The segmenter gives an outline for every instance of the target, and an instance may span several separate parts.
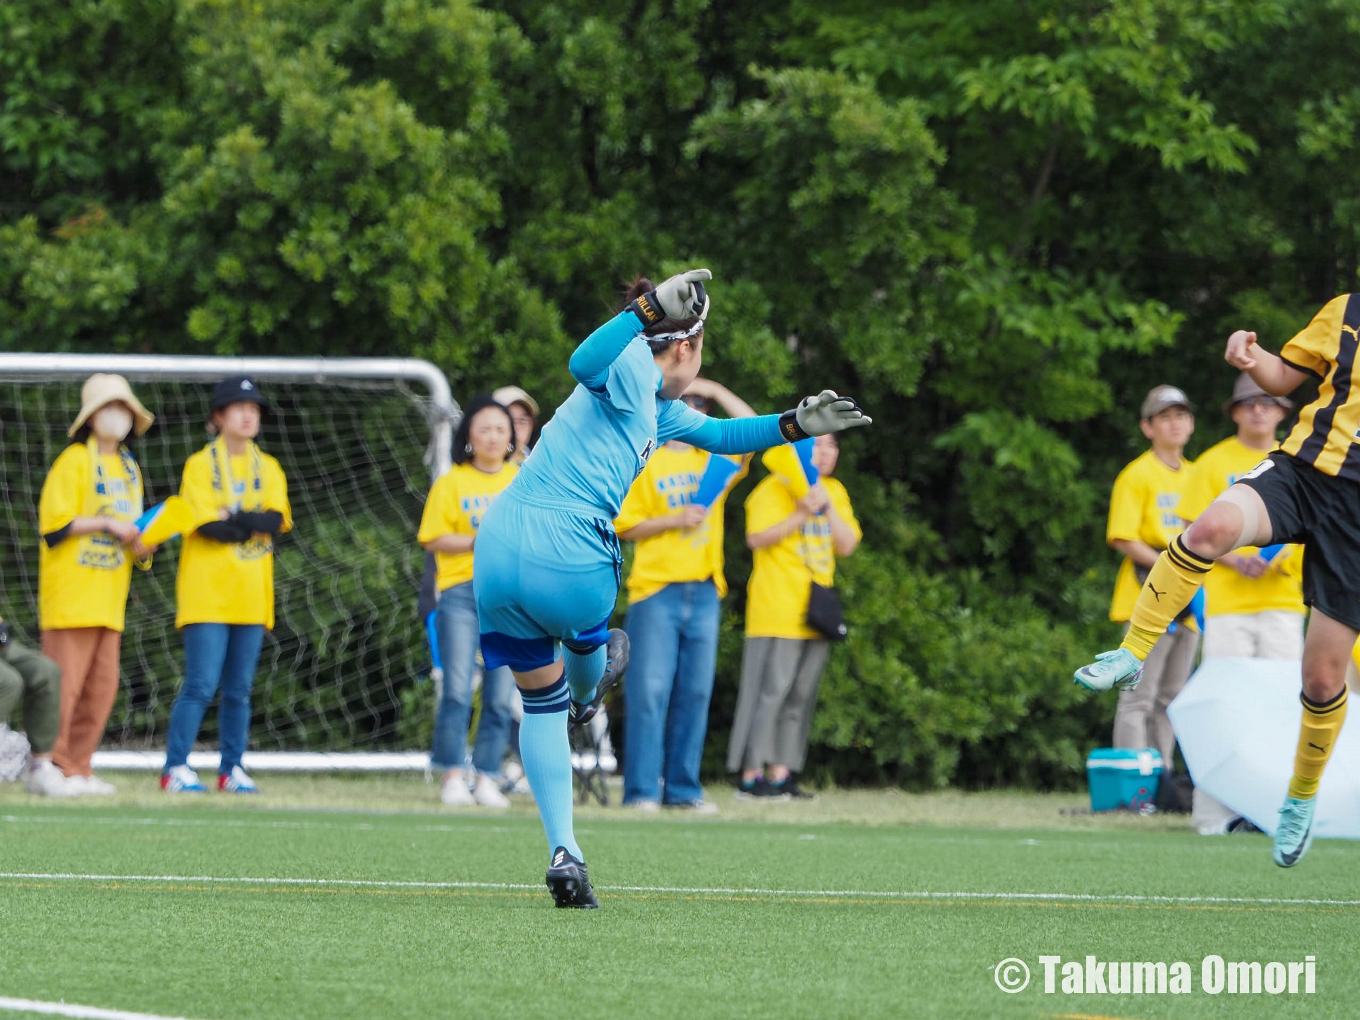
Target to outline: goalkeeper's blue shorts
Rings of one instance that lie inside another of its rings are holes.
[[[531,505],[507,491],[496,500],[481,521],[474,546],[473,588],[480,628],[483,660],[488,670],[508,665],[515,672],[526,672],[556,662],[559,642],[575,652],[587,653],[606,643],[609,620],[618,597],[622,559],[620,544],[611,522],[595,509],[578,503],[545,501],[537,497]]]

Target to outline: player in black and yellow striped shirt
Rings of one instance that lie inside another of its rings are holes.
[[[1318,783],[1345,718],[1348,692],[1344,674],[1360,632],[1360,379],[1355,376],[1357,346],[1360,341],[1360,293],[1333,298],[1276,356],[1256,346],[1256,333],[1238,330],[1229,338],[1224,358],[1273,396],[1286,396],[1312,375],[1320,380],[1318,397],[1302,411],[1286,442],[1214,501],[1157,560],[1140,592],[1123,646],[1075,672],[1075,681],[1093,691],[1136,687],[1151,647],[1192,597],[1216,559],[1243,545],[1304,544],[1304,602],[1312,608],[1303,661],[1303,712],[1294,771],[1274,841],[1274,862],[1286,868],[1298,863],[1310,844]]]

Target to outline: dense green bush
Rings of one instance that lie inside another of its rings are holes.
[[[571,387],[564,366],[573,344],[608,313],[624,280],[699,263],[715,269],[706,367],[760,409],[777,410],[825,384],[856,393],[877,418],[873,431],[846,444],[844,476],[865,521],[866,544],[842,574],[856,633],[831,659],[812,767],[837,779],[911,784],[1074,783],[1084,748],[1103,740],[1112,702],[1076,696],[1068,671],[1114,635],[1103,615],[1115,564],[1103,541],[1104,498],[1116,470],[1142,448],[1133,410],[1150,384],[1176,381],[1204,408],[1193,451],[1228,431],[1215,410],[1233,381],[1219,357],[1226,330],[1248,325],[1275,347],[1328,298],[1355,285],[1360,224],[1354,120],[1360,27],[1348,0],[1185,3],[1181,0],[874,2],[655,0],[72,0],[12,0],[0,9],[0,349],[414,355],[440,363],[460,396],[514,380],[552,407]],[[304,659],[358,687],[338,695],[279,680],[264,709],[312,744],[317,711],[355,742],[413,733],[420,637],[404,614],[353,611],[279,629],[276,662]],[[289,585],[346,585],[346,557],[332,547],[347,509],[318,505],[295,541],[328,551],[281,561]],[[31,596],[33,537],[12,483],[0,609],[23,616]],[[725,616],[710,765],[718,762],[740,662],[739,597]],[[383,605],[408,605],[413,559],[371,573]],[[155,733],[162,700],[132,698],[130,733]],[[8,421],[5,472],[32,487],[43,466],[12,449]],[[731,572],[737,590],[749,566],[733,505]],[[158,683],[174,684],[174,658],[154,662]]]

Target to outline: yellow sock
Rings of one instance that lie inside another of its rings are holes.
[[[1130,629],[1121,646],[1144,661],[1173,620],[1186,608],[1214,563],[1188,550],[1178,535],[1167,550],[1163,551],[1149,573],[1131,615]]]
[[[1310,799],[1316,795],[1320,779],[1345,719],[1348,700],[1348,687],[1343,686],[1342,691],[1328,703],[1318,704],[1301,695],[1303,711],[1293,777],[1288,790],[1289,797],[1297,799]]]

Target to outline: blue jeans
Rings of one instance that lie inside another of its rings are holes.
[[[219,728],[221,758],[219,768],[220,774],[229,774],[240,762],[246,746],[251,712],[250,696],[264,634],[264,625],[237,625],[202,623],[188,625],[181,629],[184,646],[185,679],[170,711],[165,770],[184,764],[200,729],[206,710],[220,687]]]
[[[435,616],[435,626],[443,675],[439,691],[430,766],[441,771],[464,767],[472,708],[472,680],[479,641],[479,626],[471,582],[447,588],[440,593]],[[514,680],[509,667],[484,671],[482,687],[482,707],[473,753],[473,764],[478,773],[499,774],[511,727]]]
[[[715,673],[719,620],[719,599],[713,581],[673,583],[630,607],[625,626],[631,645],[630,663],[625,677],[626,729],[624,801],[661,800],[660,783],[664,778],[664,801],[673,805],[703,799],[699,775]]]

